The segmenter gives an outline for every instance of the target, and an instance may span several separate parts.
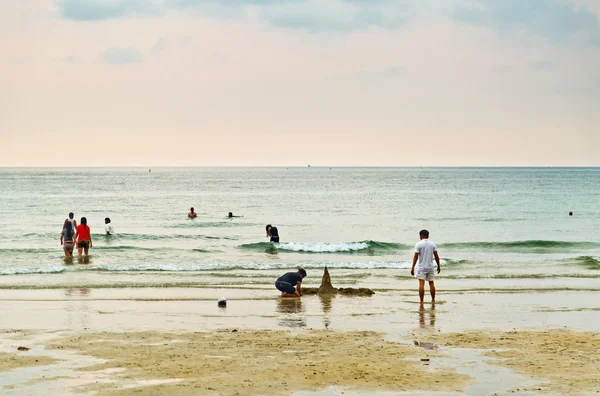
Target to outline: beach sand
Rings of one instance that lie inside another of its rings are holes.
[[[136,394],[255,394],[290,395],[304,391],[323,391],[327,394],[366,395],[389,392],[410,394],[469,395],[493,394],[562,395],[596,394],[600,387],[597,373],[600,339],[596,332],[600,317],[595,301],[597,292],[548,291],[523,293],[442,292],[435,307],[429,304],[420,309],[415,292],[379,292],[369,297],[334,296],[329,298],[306,296],[299,299],[279,299],[271,289],[140,288],[126,289],[0,290],[2,326],[0,333],[0,391],[3,395]],[[215,296],[228,296],[228,308],[218,308]],[[414,340],[438,345],[433,351],[414,345]],[[30,351],[17,351],[18,346],[27,346]]]
[[[48,365],[54,363],[56,359],[44,356],[20,355],[16,353],[0,353],[0,372],[4,372],[18,368]]]
[[[133,381],[144,379],[170,379],[176,382],[144,387],[143,394],[172,394],[185,395],[208,394],[290,394],[295,391],[308,390],[313,391],[331,386],[338,386],[368,391],[381,390],[448,390],[461,391],[470,379],[450,368],[436,370],[436,378],[432,379],[429,369],[419,358],[438,354],[408,345],[385,341],[383,335],[372,332],[350,332],[315,330],[293,333],[289,331],[238,331],[234,329],[204,333],[86,333],[63,339],[48,346],[51,349],[70,349],[108,361],[83,369],[93,371],[112,369],[125,369],[115,376],[115,383],[94,384],[83,387],[82,391],[98,391],[102,394],[139,394],[140,388],[122,388]]]

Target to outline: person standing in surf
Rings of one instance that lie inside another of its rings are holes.
[[[434,283],[434,275],[433,260],[435,259],[437,266],[437,273],[439,274],[441,270],[439,257],[435,243],[429,240],[429,232],[426,230],[421,230],[419,234],[421,240],[415,246],[415,251],[410,275],[415,276],[415,267],[418,263],[416,274],[416,277],[419,281],[419,291],[420,303],[424,304],[424,285],[425,281],[428,281],[433,305],[435,302],[436,291]]]
[[[82,255],[82,249],[87,257],[88,251],[92,246],[91,228],[87,225],[87,221],[86,217],[81,217],[81,225],[77,226],[75,238],[78,250],[78,256],[81,257]]]
[[[61,233],[60,237],[60,241],[64,251],[66,257],[72,257],[74,249],[74,236],[75,232],[73,226],[71,222],[67,221],[65,226]]]
[[[302,295],[301,288],[301,283],[304,277],[308,276],[306,272],[303,268],[299,268],[297,272],[289,272],[279,277],[275,283],[276,288],[281,292],[281,297],[299,297]]]
[[[114,228],[111,222],[111,219],[107,217],[106,219],[105,217],[105,231],[106,235],[113,235],[114,233]]]
[[[71,212],[68,214],[68,218],[66,219],[65,220],[63,224],[63,229],[65,229],[67,223],[71,223],[72,225],[72,229],[75,230],[77,226],[77,223],[75,219],[74,218],[74,214],[75,213]]]
[[[270,242],[275,243],[280,243],[278,231],[277,227],[273,227],[272,225],[268,224],[266,227],[267,238],[268,237],[270,237]]]
[[[189,214],[188,212],[188,217],[191,218],[195,218],[197,217],[197,213],[195,211],[193,207],[191,207],[190,210]]]

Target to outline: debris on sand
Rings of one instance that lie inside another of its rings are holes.
[[[370,296],[376,293],[367,288],[336,288],[332,286],[330,275],[326,266],[323,273],[322,282],[319,288],[302,288],[303,294],[308,295],[333,295],[340,294],[338,295],[359,296]]]
[[[416,340],[414,340],[413,343],[417,346],[419,346],[425,349],[430,350],[437,350],[438,348],[438,346],[433,343],[429,342],[423,342]]]

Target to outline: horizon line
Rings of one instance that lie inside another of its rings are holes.
[[[107,168],[120,169],[125,168],[148,169],[183,168],[294,168],[298,169],[317,168],[396,168],[416,169],[425,168],[431,169],[440,168],[486,168],[490,169],[509,168],[545,168],[562,168],[581,169],[600,168],[600,165],[593,165],[589,166],[581,165],[429,165],[425,166],[411,165],[311,165],[213,165],[162,165],[158,166],[146,165],[103,165],[83,166],[53,165],[33,166],[11,165],[6,166],[2,165],[0,169],[69,169],[92,169]]]

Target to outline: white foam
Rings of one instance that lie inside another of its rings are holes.
[[[313,252],[317,253],[324,252],[346,252],[363,250],[369,248],[369,244],[366,242],[350,242],[328,243],[295,243],[292,242],[288,243],[276,243],[275,245],[276,249],[299,252]]]
[[[0,275],[13,275],[34,274],[38,274],[59,273],[63,272],[67,269],[62,266],[47,266],[49,267],[30,268],[26,268],[14,267],[4,268],[0,270]]]
[[[345,262],[323,263],[308,263],[303,266],[305,268],[322,268],[325,266],[331,268],[364,269],[408,269],[412,267],[412,263],[407,261],[391,262],[369,261],[367,262]]]
[[[16,267],[4,268],[0,270],[0,275],[53,274],[52,273],[97,271],[122,272],[151,272],[155,271],[168,272],[194,272],[228,270],[238,269],[247,270],[275,270],[302,267],[309,269],[321,269],[325,267],[343,269],[407,269],[411,268],[412,263],[407,261],[386,261],[342,262],[320,262],[310,261],[303,263],[290,263],[282,262],[260,263],[216,263],[194,264],[120,264],[98,265],[72,266],[55,266],[28,268]]]

